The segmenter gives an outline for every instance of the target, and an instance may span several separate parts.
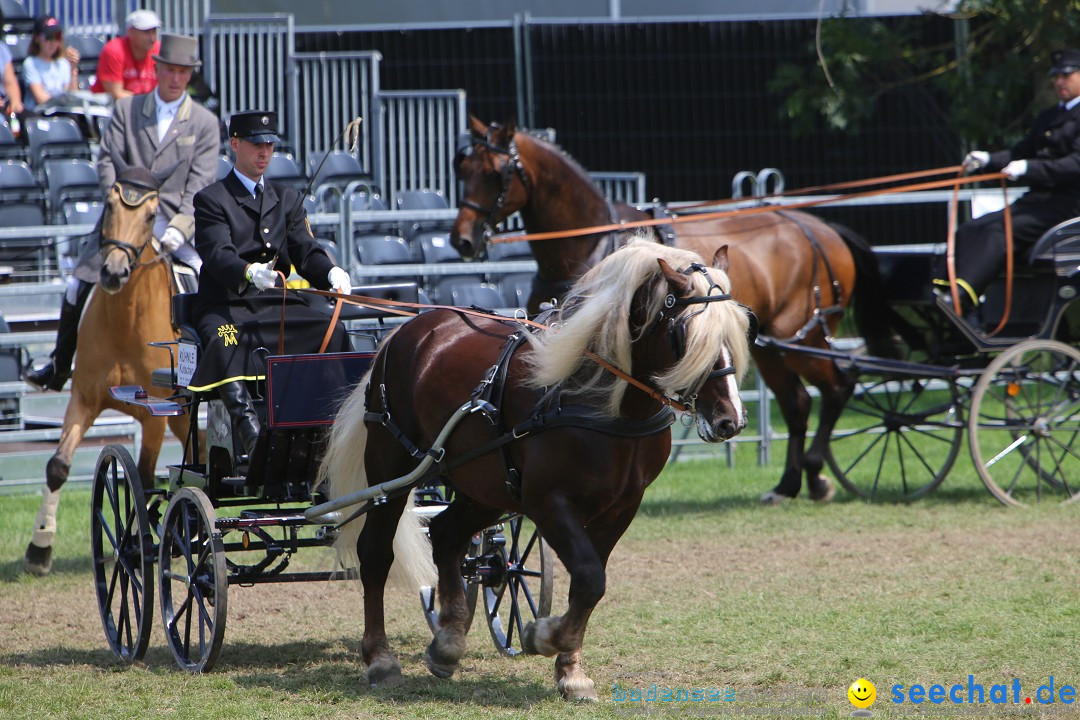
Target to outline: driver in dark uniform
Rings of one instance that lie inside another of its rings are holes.
[[[352,285],[346,271],[336,266],[311,233],[301,192],[264,180],[263,176],[278,140],[276,112],[254,111],[233,114],[229,126],[229,144],[235,156],[235,168],[222,180],[208,186],[194,196],[194,244],[204,264],[193,312],[202,345],[200,360],[188,388],[196,392],[216,389],[231,417],[234,433],[248,457],[253,451],[260,427],[246,382],[265,379],[265,356],[277,353],[283,299],[279,271],[287,277],[293,268],[316,288],[350,294]],[[285,294],[285,354],[318,353],[330,316],[310,306],[306,297],[292,291]],[[326,351],[347,351],[347,336],[339,322]]]

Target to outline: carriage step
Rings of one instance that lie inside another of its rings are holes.
[[[116,386],[109,389],[110,395],[115,399],[126,404],[135,405],[145,408],[154,416],[177,416],[185,413],[184,407],[171,400],[151,396],[140,386]]]

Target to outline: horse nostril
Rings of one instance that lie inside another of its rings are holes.
[[[729,438],[735,435],[736,431],[736,426],[734,421],[728,418],[725,418],[718,423],[718,429],[720,437]]]

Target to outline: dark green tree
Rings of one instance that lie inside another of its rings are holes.
[[[1023,133],[1036,113],[1054,100],[1046,74],[1053,49],[1080,46],[1080,0],[960,0],[949,14],[931,17],[873,18],[838,17],[820,23],[820,57],[815,42],[808,43],[805,63],[781,65],[770,84],[770,90],[784,96],[782,111],[798,131],[810,132],[824,126],[836,131],[855,132],[871,117],[879,100],[888,93],[908,90],[924,94],[949,128],[972,147],[998,148],[1012,143]],[[952,25],[953,33],[943,32],[940,23]]]

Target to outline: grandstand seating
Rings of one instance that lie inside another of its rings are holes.
[[[88,90],[96,73],[99,58],[105,42],[100,37],[89,35],[68,35],[65,39],[65,44],[76,49],[80,53],[79,68],[79,89]]]
[[[533,273],[515,273],[502,276],[499,283],[502,289],[502,296],[506,307],[516,307],[525,308],[531,291],[533,279]]]
[[[94,164],[90,160],[76,159],[46,160],[45,167],[46,186],[48,190],[49,214],[54,223],[64,223],[62,204],[66,201],[73,200],[94,201],[102,198],[97,171]]]
[[[44,214],[45,190],[27,164],[19,160],[7,160],[0,162],[0,204],[34,204],[39,206]]]
[[[96,224],[104,211],[105,203],[99,200],[90,202],[77,200],[68,200],[61,203],[60,211],[64,224],[74,225],[89,224]]]
[[[532,257],[530,246],[527,242],[507,242],[505,243],[489,243],[487,247],[487,256],[489,261],[530,260]]]
[[[6,33],[27,35],[32,32],[34,25],[34,19],[20,0],[0,0],[0,11],[3,17],[3,32]]]
[[[43,177],[45,161],[51,158],[77,158],[90,159],[90,151],[88,143],[77,123],[71,117],[31,117],[22,125],[27,137],[31,165],[39,177]]]
[[[409,247],[403,238],[399,236],[367,234],[355,236],[355,244],[358,261],[363,265],[409,264],[414,261]]]
[[[227,156],[221,155],[218,160],[217,169],[217,180],[222,180],[232,171],[233,163]]]
[[[273,181],[302,192],[306,191],[308,187],[308,178],[303,171],[291,153],[278,151],[273,153],[264,176]]]
[[[0,120],[0,159],[7,159],[26,160],[26,147],[14,136],[10,127],[6,121]]]
[[[329,212],[338,212],[340,195],[348,184],[355,181],[370,181],[370,176],[363,172],[358,160],[350,154],[339,150],[334,150],[329,153],[313,152],[309,154],[308,167],[308,176],[314,178],[312,184],[313,190],[311,194],[315,197],[319,207]]]
[[[27,57],[30,43],[32,38],[30,34],[23,34],[25,35],[11,36],[14,42],[7,42],[8,48],[12,55],[13,63],[17,69],[22,61]],[[8,18],[5,14],[5,23]],[[30,22],[32,27],[33,21]]]
[[[437,292],[436,299],[438,303],[466,307],[474,305],[482,308],[493,309],[504,307],[504,299],[498,288],[493,285],[488,284],[467,276],[451,276],[439,282],[436,287]]]
[[[430,264],[453,262],[463,262],[460,254],[450,245],[447,233],[424,233],[419,236],[412,246],[419,248],[423,263]]]

